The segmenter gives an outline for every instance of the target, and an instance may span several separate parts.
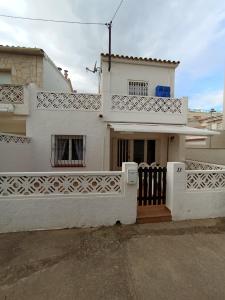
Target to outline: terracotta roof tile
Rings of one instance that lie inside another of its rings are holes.
[[[153,58],[141,57],[126,56],[122,55],[115,54],[111,54],[111,57],[114,58],[124,59],[135,60],[144,61],[157,62],[162,63],[173,64],[177,65],[181,62],[179,61],[177,61],[165,60]],[[104,57],[108,57],[108,53],[101,53],[101,56]]]

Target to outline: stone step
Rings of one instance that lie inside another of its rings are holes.
[[[168,222],[172,221],[172,218],[170,210],[164,205],[153,205],[151,206],[138,206],[137,211],[137,221],[135,221],[139,224],[150,223],[164,222]]]

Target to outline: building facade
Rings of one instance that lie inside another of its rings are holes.
[[[30,84],[29,88],[28,113],[26,124],[26,134],[31,140],[30,146],[31,150],[31,169],[35,171],[70,170],[121,170],[122,162],[129,161],[134,161],[140,164],[166,166],[168,161],[185,161],[185,135],[210,135],[216,132],[188,127],[187,122],[188,105],[187,98],[174,98],[175,70],[179,62],[145,58],[141,58],[102,54],[101,59],[100,94],[89,94],[69,93],[54,91],[46,91],[34,84]],[[111,62],[111,68],[109,68],[109,58]]]

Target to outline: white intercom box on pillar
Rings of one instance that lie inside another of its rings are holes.
[[[127,183],[130,184],[136,184],[137,182],[138,177],[137,170],[135,169],[128,169],[127,176]]]

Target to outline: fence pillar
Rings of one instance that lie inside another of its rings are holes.
[[[178,162],[168,162],[167,165],[167,182],[166,201],[166,205],[171,211],[172,219],[175,220],[179,220],[180,218],[179,216],[182,214],[184,197],[186,180],[185,165],[184,163]]]
[[[137,163],[131,162],[126,162],[122,164],[122,165],[123,178],[124,186],[125,203],[124,203],[129,211],[128,214],[129,218],[128,222],[125,223],[129,224],[134,223],[136,222],[137,214],[137,198],[138,178],[138,167]]]

